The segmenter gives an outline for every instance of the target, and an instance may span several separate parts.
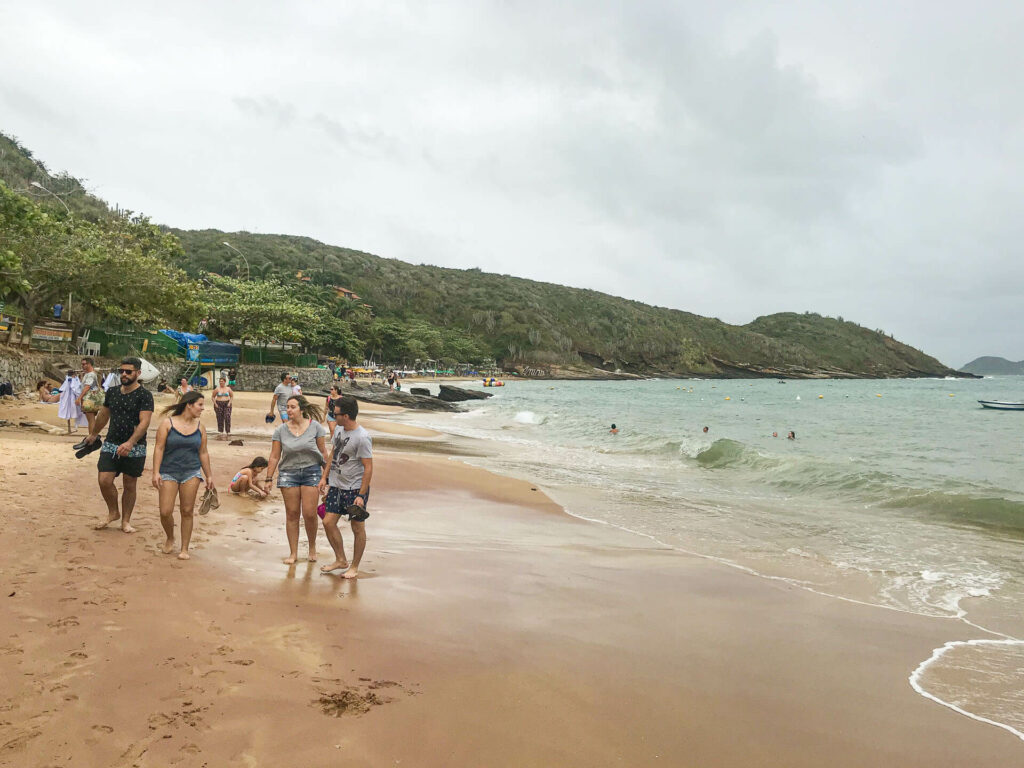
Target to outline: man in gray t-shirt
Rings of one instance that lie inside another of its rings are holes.
[[[275,389],[272,396],[271,406],[268,412],[268,416],[273,417],[276,410],[280,416],[283,423],[288,420],[287,411],[287,401],[293,395],[293,391],[290,373],[283,373],[281,377],[281,382]]]
[[[365,472],[365,468],[362,459],[372,459],[372,439],[366,429],[358,425],[350,430],[342,428],[336,430],[332,442],[331,463],[328,482],[330,487],[335,487],[344,490],[356,490],[360,488]]]
[[[344,568],[343,578],[356,578],[366,541],[365,520],[369,514],[366,510],[373,471],[371,438],[368,432],[357,423],[358,404],[354,397],[344,396],[334,400],[334,411],[338,426],[331,441],[331,451],[319,486],[321,494],[326,493],[324,523],[325,532],[336,556],[335,563],[320,568],[324,573]],[[352,563],[345,558],[342,536],[337,524],[343,514],[348,514],[354,538]]]

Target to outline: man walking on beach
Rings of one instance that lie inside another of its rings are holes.
[[[100,490],[108,509],[108,519],[97,525],[96,529],[103,529],[120,519],[122,532],[129,533],[136,531],[129,523],[135,506],[137,480],[144,471],[146,459],[146,435],[154,410],[153,395],[138,383],[142,362],[137,357],[125,357],[119,367],[120,387],[112,387],[106,392],[103,406],[99,410],[92,429],[85,442],[92,445],[109,421],[110,427],[102,444],[97,466]],[[123,475],[123,488],[119,512],[117,491],[114,481],[118,474]]]
[[[268,417],[273,417],[275,409],[281,417],[281,421],[285,423],[288,419],[287,410],[287,400],[294,395],[290,374],[286,372],[281,375],[281,382],[275,389],[272,396],[271,408],[268,412]]]
[[[358,577],[358,568],[366,545],[365,520],[369,515],[366,511],[372,475],[372,441],[368,432],[357,423],[358,403],[353,396],[343,396],[333,401],[338,426],[332,438],[332,447],[318,488],[322,495],[326,489],[324,529],[335,555],[335,562],[321,567],[323,573],[346,568],[342,576],[347,579]],[[353,557],[350,565],[345,556],[343,540],[337,524],[343,514],[348,514],[353,534]]]

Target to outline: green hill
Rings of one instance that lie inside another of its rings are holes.
[[[761,317],[742,327],[678,310],[652,306],[598,292],[490,273],[411,264],[296,236],[169,229],[180,241],[185,254],[174,264],[196,278],[210,272],[249,281],[280,283],[300,302],[329,307],[332,314],[368,354],[375,352],[391,363],[411,362],[413,357],[442,357],[474,362],[489,356],[507,368],[565,376],[601,375],[619,370],[631,374],[673,376],[874,377],[946,376],[956,373],[936,360],[883,334],[848,322],[811,313],[784,313]],[[59,214],[65,204],[77,217],[96,220],[113,215],[102,201],[89,194],[78,180],[66,174],[53,175],[16,140],[0,135],[0,180]],[[359,299],[339,298],[335,286],[354,292]],[[226,247],[225,240],[244,255]]]
[[[1014,362],[1001,357],[989,356],[982,356],[964,365],[960,370],[967,373],[978,375],[1024,375],[1024,361]]]
[[[457,328],[476,339],[491,355],[509,365],[597,368],[642,374],[732,376],[852,376],[856,377],[945,376],[953,372],[936,360],[885,335],[851,323],[814,314],[783,313],[760,318],[743,327],[677,310],[656,307],[590,290],[578,289],[498,274],[414,264],[324,244],[309,238],[280,235],[174,230],[187,253],[186,271],[197,273],[203,270],[244,275],[244,263],[222,243],[226,240],[245,254],[252,274],[280,273],[293,279],[300,271],[313,282],[350,288],[372,307],[376,316]]]

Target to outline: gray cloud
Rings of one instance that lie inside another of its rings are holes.
[[[2,128],[17,135],[53,168],[89,177],[103,196],[176,225],[295,233],[410,261],[470,267],[577,285],[743,323],[773,310],[820,311],[885,329],[955,365],[982,353],[1024,359],[1021,242],[1019,165],[1024,156],[1021,34],[1024,5],[992,1],[977,9],[950,2],[826,4],[806,0],[780,4],[651,1],[390,3],[250,2],[243,15],[233,6],[187,1],[171,7],[114,2],[102,16],[70,0],[41,4],[23,0],[0,9],[6,36],[0,53]]]

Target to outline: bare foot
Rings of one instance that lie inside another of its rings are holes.
[[[354,579],[358,577],[358,572],[355,567],[351,567],[341,575],[343,578],[350,579]]]
[[[310,550],[308,554],[308,558],[307,558],[309,562],[317,562],[317,554],[316,550]]]
[[[165,554],[172,554],[174,547],[174,538],[167,540],[164,545],[161,546],[160,551]]]
[[[320,570],[323,573],[328,573],[334,571],[334,570],[347,569],[349,565],[347,561],[338,560],[331,564],[322,566]]]
[[[295,556],[288,556],[290,557],[286,558],[282,561],[285,564],[289,565],[293,565],[297,562],[297,557]]]
[[[137,529],[126,523],[121,526],[121,529],[124,533],[129,534],[136,532]]]
[[[180,560],[186,560],[190,559],[190,554],[186,551],[182,551],[178,556],[179,561]]]
[[[100,530],[104,529],[109,525],[114,522],[120,520],[120,515],[108,515],[108,519],[104,522],[95,525],[94,527],[96,530]]]

